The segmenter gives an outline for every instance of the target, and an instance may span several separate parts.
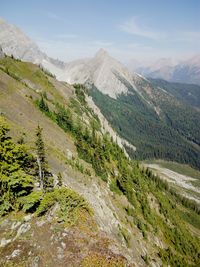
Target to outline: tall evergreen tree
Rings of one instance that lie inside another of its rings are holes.
[[[10,211],[16,208],[17,198],[28,195],[32,190],[34,185],[33,181],[34,183],[33,176],[29,174],[32,172],[33,164],[33,158],[27,151],[25,146],[20,144],[15,144],[12,139],[8,134],[9,132],[9,127],[5,119],[0,115],[0,216],[5,214]]]
[[[37,160],[38,172],[39,182],[39,186],[46,191],[50,188],[53,187],[53,182],[49,172],[48,171],[48,166],[45,153],[45,148],[44,143],[42,137],[42,128],[38,125],[37,129],[36,130],[36,142]]]

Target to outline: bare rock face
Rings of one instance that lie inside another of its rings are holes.
[[[118,95],[122,94],[126,94],[130,88],[137,91],[135,84],[135,80],[142,79],[135,73],[131,73],[125,66],[115,59],[110,56],[104,49],[100,49],[92,59],[86,59],[74,61],[70,63],[66,64],[64,75],[58,79],[63,80],[71,84],[76,83],[82,83],[88,85],[90,84],[93,85],[103,93],[108,95],[113,98],[117,98]]]
[[[14,57],[22,60],[31,62],[39,64],[44,58],[45,60],[46,55],[41,52],[35,43],[20,30],[20,29],[13,25],[9,24],[4,20],[0,18],[0,44],[5,54],[9,55],[9,56],[13,55]]]
[[[51,73],[56,75],[60,74],[61,71],[62,74],[62,69],[64,65],[64,63],[60,61],[50,58],[44,53],[40,50],[36,43],[35,43],[22,31],[17,27],[14,25],[7,23],[4,19],[0,18],[0,45],[4,53],[9,56],[13,55],[16,58],[25,61],[31,62],[35,64],[40,64],[44,68],[51,72]],[[1,56],[1,51],[0,54]]]

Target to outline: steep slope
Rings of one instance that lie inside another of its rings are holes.
[[[0,218],[0,234],[1,238],[0,249],[1,256],[0,263],[4,266],[14,265],[28,266],[64,266],[68,265],[88,267],[97,266],[145,266],[149,265],[164,266],[199,266],[199,208],[192,202],[178,195],[165,183],[147,169],[140,169],[137,163],[127,158],[123,151],[115,142],[108,133],[104,132],[97,116],[87,104],[83,86],[73,86],[59,82],[48,75],[37,66],[30,63],[25,63],[5,56],[0,62],[0,102],[1,112],[10,124],[12,137],[20,143],[25,143],[34,157],[35,130],[39,124],[43,129],[44,140],[50,168],[56,183],[61,172],[64,187],[58,187],[48,193],[44,193],[36,187],[39,194],[43,194],[36,209],[31,211],[24,207],[24,203],[19,193],[17,205],[12,207],[13,211]],[[12,166],[12,161],[18,160],[18,166],[25,167],[23,163],[23,154],[19,154],[20,158],[10,156],[18,151],[12,144],[12,150],[8,150],[8,144],[3,136],[2,142],[4,154],[1,163],[1,171],[5,171],[5,163],[8,157]],[[25,199],[25,204],[32,205],[32,200],[28,194]],[[88,205],[93,209],[94,215],[82,212],[89,210]],[[66,187],[76,191],[82,196],[70,191]],[[8,195],[4,192],[3,204]],[[5,177],[0,176],[0,182],[5,181]],[[7,173],[8,177],[12,177],[12,168],[11,173]]]
[[[89,89],[89,93],[93,98],[94,101],[101,110],[103,114],[122,137],[129,141],[132,145],[136,146],[136,152],[129,149],[131,156],[138,159],[153,158],[163,158],[171,160],[176,160],[183,163],[188,163],[195,167],[200,168],[199,162],[200,152],[199,144],[200,136],[200,128],[197,123],[200,119],[200,113],[176,98],[167,90],[137,74],[131,74],[121,63],[110,57],[106,51],[100,50],[92,60],[74,62],[68,65],[63,79],[70,83],[82,83]]]
[[[87,256],[97,255],[97,261],[101,261],[100,257],[105,258],[105,263],[112,253],[107,250],[106,246],[113,247],[107,241],[116,242],[112,250],[120,254],[126,255],[130,259],[132,257],[124,246],[123,235],[119,239],[121,244],[119,248],[116,241],[112,239],[118,239],[119,230],[118,225],[120,222],[114,217],[115,210],[112,198],[112,194],[104,183],[96,177],[93,169],[85,162],[78,157],[77,151],[74,140],[70,133],[67,133],[41,111],[34,101],[41,98],[41,94],[46,93],[49,106],[53,107],[57,103],[68,106],[73,105],[77,106],[77,102],[74,88],[64,83],[60,83],[44,73],[41,69],[32,64],[24,63],[7,57],[0,63],[2,68],[8,65],[9,75],[0,69],[0,90],[1,94],[0,101],[0,106],[1,114],[4,114],[10,123],[11,127],[11,133],[15,140],[20,140],[23,136],[24,142],[33,150],[35,139],[35,130],[38,124],[43,128],[44,139],[48,155],[48,161],[52,171],[56,177],[59,171],[62,173],[63,181],[68,187],[77,191],[87,199],[92,205],[95,212],[95,219],[100,229],[102,230],[101,237],[98,242],[102,242],[98,249],[88,249]],[[79,247],[75,244],[71,244],[70,254],[68,259],[78,267],[80,263],[76,260],[82,261],[80,251],[77,256],[76,254],[80,249],[81,241],[88,245],[90,242],[94,245],[95,236],[93,236],[94,232],[82,231],[79,235],[80,229],[72,229],[68,242],[72,239],[81,239]],[[40,266],[46,266],[44,260],[48,258],[45,252],[49,243],[42,243],[42,236],[35,236],[37,246],[36,253],[41,245],[45,257],[39,256],[42,262]],[[1,255],[5,255],[2,261],[6,259],[13,247],[17,248],[18,243],[9,245],[5,248],[6,242],[2,246]],[[57,248],[53,244],[51,249],[55,251],[54,265],[65,266],[67,260],[59,259],[57,252]],[[18,222],[16,218],[11,217],[6,229],[1,227],[1,240],[5,239],[10,227],[9,223]],[[86,109],[82,114],[86,124],[95,121]],[[56,229],[56,224],[52,228],[47,231],[45,239],[49,240],[48,236]],[[140,249],[134,256],[136,261],[140,262]],[[35,233],[36,222],[31,220],[32,230]],[[27,248],[21,244],[25,253],[33,244],[27,245]],[[94,223],[91,227],[97,232]],[[61,227],[59,235],[65,230]],[[44,226],[48,227],[48,219]],[[20,256],[15,258],[20,262]],[[21,223],[24,228],[23,217]],[[71,98],[76,98],[71,103]],[[105,236],[110,236],[110,241]],[[115,252],[114,258],[118,257]],[[13,243],[15,240],[15,236],[13,236]],[[82,252],[85,253],[85,247]],[[86,229],[91,226],[87,225]],[[26,239],[26,235],[22,238]],[[69,258],[72,254],[73,258]],[[60,228],[59,224],[57,228]]]
[[[61,62],[48,57],[45,53],[41,52],[41,51],[36,44],[17,27],[14,25],[7,23],[4,19],[0,18],[0,46],[1,46],[4,53],[10,56],[12,55],[16,58],[21,60],[30,62],[41,65],[55,75],[59,75],[62,71],[64,64]]]

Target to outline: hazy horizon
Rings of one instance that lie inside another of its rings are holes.
[[[200,20],[199,16],[200,6],[200,2],[196,1],[169,1],[165,2],[155,1],[130,1],[128,0],[116,2],[112,0],[108,1],[93,1],[89,0],[85,1],[39,1],[25,1],[15,2],[11,5],[6,1],[1,1],[1,12],[0,16],[8,22],[17,26],[36,42],[40,49],[50,56],[67,62],[81,58],[91,57],[101,48],[103,48],[114,57],[127,64],[131,59],[148,64],[160,58],[171,58],[174,60],[183,60],[200,53]]]

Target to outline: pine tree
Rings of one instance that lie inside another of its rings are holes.
[[[49,112],[49,110],[48,106],[45,102],[43,97],[43,95],[39,101],[39,105],[38,103],[40,109],[44,111],[45,112]]]
[[[0,115],[0,216],[5,214],[10,211],[16,208],[17,198],[28,195],[32,191],[34,184],[33,176],[30,174],[33,167],[32,164],[33,158],[27,151],[25,146],[20,144],[15,144],[10,136],[8,135],[9,131],[9,127],[5,119]]]
[[[42,137],[42,128],[38,125],[37,129],[36,130],[36,138],[37,136],[36,142],[37,158],[38,172],[39,182],[39,186],[46,191],[49,189],[53,187],[53,183],[52,179],[49,174],[48,169],[47,171],[48,166],[45,153],[45,148],[44,143]]]

